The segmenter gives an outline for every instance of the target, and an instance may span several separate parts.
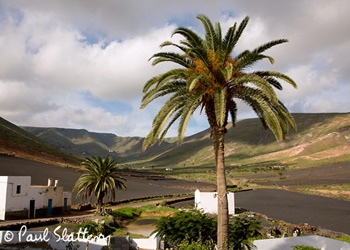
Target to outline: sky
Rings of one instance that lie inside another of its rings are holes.
[[[234,51],[238,54],[247,49],[252,49],[264,43],[281,38],[288,39],[289,42],[272,48],[268,52],[276,61],[272,66],[268,61],[256,64],[253,70],[274,70],[286,74],[295,80],[299,86],[296,90],[285,84],[283,91],[278,91],[278,96],[291,112],[306,113],[331,112],[350,112],[350,14],[350,0],[300,0],[296,1],[280,0],[225,0],[221,1],[203,0],[170,1],[166,0],[98,0],[51,0],[0,0],[0,117],[20,126],[53,127],[84,129],[94,132],[112,133],[121,136],[146,136],[151,128],[153,118],[163,103],[161,99],[141,110],[142,89],[147,80],[170,69],[176,65],[168,63],[152,66],[150,58],[155,53],[168,50],[158,46],[165,41],[179,41],[180,37],[172,36],[173,31],[180,26],[190,28],[203,36],[203,28],[201,22],[196,18],[198,14],[205,14],[214,22],[220,22],[224,34],[235,22],[239,22],[246,16],[250,17],[249,23]],[[190,135],[201,131],[209,127],[205,115],[195,112],[185,134]],[[239,105],[238,119],[255,117],[252,111],[244,105]],[[175,125],[167,135],[174,136],[178,133]]]

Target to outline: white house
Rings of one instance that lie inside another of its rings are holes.
[[[215,192],[201,192],[197,189],[195,192],[195,207],[200,210],[203,210],[204,213],[215,214],[217,214],[218,200],[217,193]],[[235,214],[235,208],[234,193],[230,192],[229,191],[227,195],[228,201],[228,206],[230,216]]]
[[[31,176],[0,176],[0,220],[18,219],[42,217],[57,215],[70,212],[72,193],[63,191],[63,186],[58,186],[58,179],[53,184],[53,180],[49,177],[47,186],[31,186]]]

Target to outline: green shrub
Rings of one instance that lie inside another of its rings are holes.
[[[99,224],[95,223],[97,222],[87,221],[89,222],[84,222],[80,225],[79,226],[76,230],[77,231],[79,231],[80,228],[82,232],[83,231],[86,229],[89,234],[94,235],[99,235],[101,233]]]
[[[99,236],[101,234],[105,236],[107,236],[115,232],[116,230],[116,228],[111,226],[104,223],[98,223],[90,221],[91,222],[85,222],[80,225],[76,229],[75,231],[78,232],[80,229],[81,231],[81,232],[87,231],[89,235]]]
[[[320,250],[320,248],[316,248],[312,246],[300,245],[296,245],[295,247],[294,245],[292,249],[295,250]]]
[[[196,242],[192,242],[191,244],[188,240],[182,242],[174,249],[179,250],[211,250],[215,249],[215,244],[212,242],[206,242],[206,244],[204,244],[199,240]]]
[[[197,249],[196,247],[201,245],[204,247],[199,250],[213,249],[214,244],[216,243],[217,225],[216,219],[204,214],[197,210],[193,210],[188,212],[182,211],[177,212],[174,216],[161,217],[155,224],[156,228],[155,232],[172,246],[175,247],[183,247],[181,249]],[[231,248],[235,250],[247,247],[249,248],[253,239],[261,237],[259,231],[262,227],[260,221],[253,218],[245,218],[235,217],[229,225],[229,239]]]
[[[350,236],[346,235],[342,235],[341,237],[336,238],[336,239],[341,241],[350,242]]]
[[[163,207],[168,205],[168,204],[167,200],[162,200],[162,201],[159,205]]]
[[[160,213],[167,212],[174,213],[178,211],[179,210],[168,206],[157,206],[153,204],[148,204],[150,205],[146,205],[139,208],[140,210],[141,211],[147,213]]]
[[[232,222],[229,226],[229,238],[230,244],[233,248],[235,250],[244,249],[244,247],[250,249],[253,240],[261,237],[261,233],[258,231],[262,229],[261,222],[254,218],[240,217],[235,217]]]
[[[138,208],[128,207],[123,207],[125,208],[120,208],[112,211],[111,214],[113,216],[117,219],[122,220],[129,220],[133,219],[137,217],[141,214],[142,211]]]
[[[201,239],[201,243],[205,244],[208,242],[213,242],[216,238],[216,221],[212,218],[207,215],[200,212],[201,211],[193,210],[188,212],[182,211],[177,212],[174,216],[170,216],[162,217],[155,223],[157,236],[159,236],[166,240],[169,244],[174,245],[180,244],[182,242],[188,242],[191,244]]]

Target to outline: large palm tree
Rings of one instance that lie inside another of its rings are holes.
[[[256,71],[248,72],[247,69],[260,60],[267,59],[273,64],[275,59],[262,53],[274,46],[288,41],[284,39],[276,40],[262,45],[252,50],[247,50],[234,56],[233,51],[241,35],[248,23],[249,18],[247,16],[238,26],[236,22],[223,37],[220,24],[216,23],[214,27],[209,19],[204,14],[197,17],[202,23],[205,30],[205,35],[204,39],[190,29],[183,27],[177,28],[173,34],[179,34],[184,38],[178,44],[166,40],[160,47],[173,46],[180,52],[162,52],[152,55],[153,65],[164,62],[172,62],[180,66],[150,79],[144,86],[144,93],[141,108],[145,107],[155,99],[166,96],[169,98],[154,118],[152,128],[145,140],[143,146],[144,150],[157,141],[161,142],[169,129],[178,120],[178,140],[182,143],[186,128],[192,114],[198,109],[205,112],[210,126],[215,155],[217,179],[218,205],[218,249],[228,249],[228,208],[224,156],[224,141],[229,115],[235,125],[237,114],[237,101],[241,101],[252,108],[261,120],[263,126],[270,129],[274,134],[277,140],[283,139],[290,128],[296,129],[295,121],[287,109],[276,96],[275,89],[282,90],[280,79],[296,87],[296,83],[290,78],[282,73],[271,71]]]
[[[77,191],[77,196],[81,195],[83,199],[90,198],[94,195],[97,201],[97,205],[96,212],[100,214],[103,203],[104,197],[115,199],[115,193],[116,189],[126,189],[126,185],[124,183],[125,180],[118,172],[117,160],[113,159],[108,155],[106,158],[98,157],[89,157],[84,161],[82,163],[82,168],[79,170],[82,174],[75,184],[73,191]]]

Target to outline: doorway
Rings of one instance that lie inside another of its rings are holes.
[[[29,209],[29,218],[32,219],[30,218],[35,218],[35,200],[30,200]]]
[[[48,207],[47,214],[48,216],[52,216],[52,209],[53,211],[52,206],[52,199],[48,199]]]

